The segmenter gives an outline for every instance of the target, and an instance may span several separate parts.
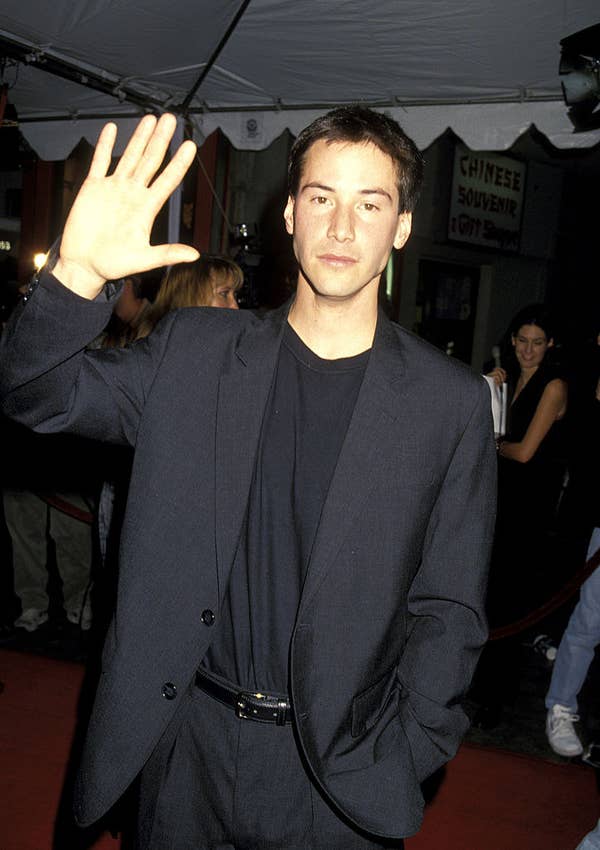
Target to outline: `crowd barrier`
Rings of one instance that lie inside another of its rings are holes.
[[[548,600],[542,605],[525,616],[514,622],[491,630],[488,640],[497,640],[516,635],[526,630],[544,619],[563,605],[577,592],[583,583],[600,564],[600,550],[598,550],[568,582]],[[84,511],[55,495],[38,494],[42,500],[51,506],[76,519],[89,524],[93,523],[94,518],[92,513]]]

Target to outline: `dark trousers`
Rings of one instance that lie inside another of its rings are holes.
[[[233,710],[193,687],[143,770],[140,783],[136,850],[373,850],[386,847],[402,850],[402,841],[388,842],[358,831],[330,807],[310,780],[301,760],[292,725],[283,727],[238,719]]]

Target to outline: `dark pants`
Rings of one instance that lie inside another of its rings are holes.
[[[141,775],[136,850],[373,850],[386,847],[401,850],[403,842],[382,842],[355,829],[328,805],[309,778],[300,758],[292,725],[283,727],[238,719],[233,710],[194,688],[147,763]]]

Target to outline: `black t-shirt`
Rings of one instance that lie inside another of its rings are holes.
[[[322,509],[358,395],[369,355],[368,351],[353,357],[334,360],[324,360],[313,354],[288,324],[285,331],[276,373],[264,419],[244,531],[241,538],[214,640],[202,663],[205,668],[244,688],[280,694],[288,691],[288,663],[289,647],[303,584]]]

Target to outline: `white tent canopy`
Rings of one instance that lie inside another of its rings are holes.
[[[588,147],[600,142],[600,130],[574,134],[562,97],[558,73],[561,39],[600,20],[599,0],[356,0],[109,0],[3,0],[0,18],[0,53],[12,58],[3,71],[10,101],[16,106],[22,133],[43,159],[64,159],[83,136],[93,143],[107,116],[119,123],[123,142],[138,115],[149,109],[183,111],[191,116],[201,140],[219,127],[237,148],[262,149],[287,128],[295,134],[317,114],[332,105],[360,101],[391,112],[422,149],[450,127],[471,149],[506,149],[533,124],[558,148]]]

